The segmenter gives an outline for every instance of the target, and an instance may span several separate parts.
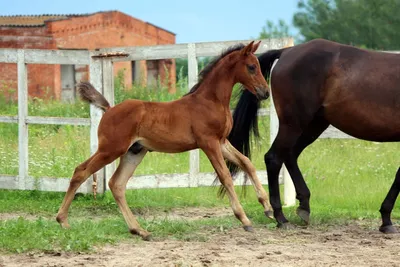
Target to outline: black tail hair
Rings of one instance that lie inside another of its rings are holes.
[[[252,93],[244,88],[244,89],[241,93],[239,100],[233,114],[233,126],[228,138],[228,139],[235,148],[247,157],[251,158],[251,141],[253,136],[257,140],[259,137],[257,112],[262,102]],[[269,80],[271,69],[275,60],[280,58],[281,54],[286,50],[291,48],[285,48],[278,50],[271,50],[259,56],[258,58],[263,75]],[[239,170],[238,166],[230,162],[226,162],[228,167],[233,179],[234,179]],[[222,197],[225,193],[225,188],[221,185],[218,195]],[[247,180],[247,176],[246,175],[243,186],[243,190]]]
[[[262,102],[253,94],[247,90],[243,90],[233,113],[233,126],[228,138],[232,145],[239,151],[246,156],[250,158],[251,156],[251,142],[253,135],[255,139],[259,138],[258,119],[257,113],[260,106]],[[228,162],[227,165],[233,178],[237,174],[240,169],[239,167],[231,162]]]

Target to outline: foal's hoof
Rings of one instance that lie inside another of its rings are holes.
[[[392,225],[387,225],[385,226],[381,226],[379,229],[379,231],[385,234],[394,234],[398,233],[398,230]]]
[[[140,236],[145,241],[150,241],[152,239],[151,235],[152,234],[144,230],[140,230],[132,229],[130,231],[131,234]]]
[[[286,223],[279,223],[277,224],[277,228],[284,230],[294,230],[295,228],[295,226],[288,222],[284,222]]]
[[[70,228],[70,226],[67,220],[63,220],[59,217],[57,215],[56,220],[56,221],[60,224],[61,228],[68,229]]]
[[[248,232],[254,232],[254,230],[252,226],[243,226],[244,230]]]
[[[265,212],[264,210],[264,214],[267,215],[265,216],[271,219],[274,219],[273,211],[271,210],[267,210]]]
[[[65,222],[64,223],[60,223],[60,226],[64,229],[70,229],[71,228],[69,224],[70,223]]]
[[[144,241],[151,241],[152,240],[152,236],[151,233],[146,233],[148,234],[144,235],[141,236]]]
[[[297,215],[308,225],[309,224],[310,216],[310,212],[303,209],[299,207],[296,210]]]

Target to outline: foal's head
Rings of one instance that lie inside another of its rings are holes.
[[[240,83],[248,90],[255,95],[260,99],[265,99],[269,97],[269,88],[265,79],[261,71],[260,66],[258,59],[254,54],[258,48],[261,42],[261,41],[255,44],[253,40],[251,43],[241,49],[238,53],[239,59],[235,65],[233,73],[237,78],[239,83]]]

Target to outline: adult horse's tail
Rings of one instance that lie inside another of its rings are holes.
[[[247,90],[243,90],[233,114],[233,127],[228,138],[232,145],[244,155],[250,158],[251,156],[251,142],[252,132],[255,139],[259,138],[257,115],[261,102],[254,94]],[[281,54],[286,50],[291,48],[285,48],[278,50],[271,50],[263,54],[258,57],[262,73],[263,73],[267,80],[269,80],[272,67],[275,60],[280,58]],[[239,167],[232,163],[228,162],[227,164],[232,176],[235,176],[239,170]]]
[[[92,104],[98,108],[102,109],[104,112],[108,110],[111,107],[109,103],[104,96],[97,91],[90,82],[82,82],[77,85],[78,89],[78,92],[81,97],[82,100],[91,104]]]

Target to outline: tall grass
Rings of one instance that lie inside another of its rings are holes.
[[[77,126],[43,125],[29,125],[29,174],[35,177],[45,176],[50,177],[69,177],[76,166],[90,156],[89,149],[89,127]],[[168,92],[167,83],[159,79],[154,87],[144,87],[139,84],[133,84],[129,89],[124,84],[124,72],[120,71],[114,80],[115,96],[115,102],[119,103],[127,99],[137,99],[148,101],[166,102],[178,99],[188,92],[187,78],[182,76],[182,72],[179,73],[176,85],[176,93],[172,94]],[[51,99],[45,100],[37,98],[30,98],[28,105],[28,115],[35,116],[76,117],[89,118],[89,105],[79,100],[74,103],[65,103]],[[136,174],[188,172],[189,153],[187,152],[178,154],[149,153],[137,170]],[[0,123],[0,157],[2,161],[0,165],[0,174],[18,175],[18,124]],[[0,115],[17,115],[18,111],[17,103],[0,96]],[[211,171],[211,166],[202,164],[202,168]],[[235,86],[235,95],[240,87]],[[204,158],[202,153],[202,162],[208,162]],[[232,106],[235,104],[233,99]],[[164,79],[168,80],[168,76]]]
[[[395,154],[398,144],[378,144],[353,140],[318,140],[300,157],[300,164],[306,176],[313,177],[317,175],[321,177],[340,177],[354,173],[355,177],[375,175],[376,171],[391,167],[391,169],[396,168]],[[89,127],[79,126],[37,125],[29,125],[29,174],[35,177],[43,176],[58,177],[70,177],[75,167],[89,156]],[[116,103],[120,103],[126,99],[140,99],[148,101],[170,101],[179,98],[188,91],[186,77],[178,77],[175,94],[169,94],[167,89],[160,80],[154,88],[146,88],[134,83],[131,88],[125,88],[123,72],[120,72],[114,81]],[[189,167],[189,153],[172,154],[154,153],[148,153],[139,167],[135,174],[168,173],[180,173],[187,172]],[[52,100],[43,100],[35,98],[29,100],[28,109],[29,115],[40,116],[89,117],[89,105],[80,101],[70,104]],[[17,124],[0,123],[0,173],[18,175],[18,129]],[[260,125],[261,139],[259,143],[253,143],[254,154],[252,160],[258,169],[264,169],[263,156],[269,147],[269,116],[260,118]],[[17,103],[11,102],[4,98],[0,98],[0,115],[17,115]],[[201,161],[200,170],[204,172],[214,171],[205,155],[201,153],[200,157]],[[234,87],[234,95],[238,93],[239,87]],[[231,102],[232,108],[237,100],[233,98]],[[264,106],[268,106],[270,101],[265,101]],[[385,173],[391,179],[392,175]]]

